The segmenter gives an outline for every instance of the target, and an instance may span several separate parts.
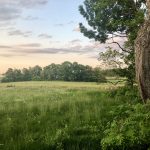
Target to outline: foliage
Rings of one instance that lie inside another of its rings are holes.
[[[115,115],[115,117],[108,127],[104,132],[104,137],[101,142],[103,149],[133,149],[144,150],[150,148],[150,107],[149,103],[148,105],[136,104],[138,105],[130,105],[132,106],[126,105],[121,105],[116,108],[116,110],[112,111],[112,115]]]
[[[103,64],[104,62],[105,67],[114,69],[116,68],[120,68],[120,69],[122,68],[124,64],[123,60],[125,56],[123,56],[125,55],[116,50],[112,50],[111,46],[110,48],[109,46],[106,52],[102,52],[98,55],[100,55],[99,58],[99,62],[100,60]]]
[[[72,63],[66,61],[60,65],[52,64],[42,68],[40,66],[30,67],[29,69],[25,68],[21,70],[17,69],[13,69],[9,68],[7,72],[3,75],[5,75],[2,79],[1,81],[4,82],[8,82],[25,81],[42,81],[40,80],[49,81],[59,80],[66,81],[77,81],[96,82],[106,82],[106,81],[105,77],[101,74],[100,68],[93,68],[89,66],[85,66],[77,63],[77,62]]]
[[[80,12],[87,21],[89,26],[92,28],[88,29],[81,23],[80,24],[80,28],[82,33],[86,36],[95,39],[96,41],[105,42],[108,38],[110,33],[111,34],[115,34],[116,37],[118,32],[121,37],[125,34],[131,39],[135,39],[140,24],[142,24],[144,20],[144,16],[145,8],[142,7],[143,4],[146,3],[145,0],[141,1],[142,0],[135,0],[137,1],[131,0],[119,0],[121,1],[115,0],[111,0],[113,1],[107,0],[85,0],[84,2],[84,6],[80,6],[79,9]]]
[[[111,54],[117,54],[118,55],[112,57],[112,55],[109,56],[109,58],[118,58],[119,55],[121,55],[120,59],[115,60],[111,61],[112,65],[116,65],[120,67],[120,60],[123,60],[123,61],[126,65],[124,73],[124,76],[127,77],[128,81],[130,85],[133,85],[135,78],[135,74],[134,53],[134,40],[136,39],[138,31],[143,23],[144,21],[144,17],[146,13],[146,1],[144,0],[111,0],[84,0],[84,6],[79,6],[79,10],[81,14],[86,20],[89,26],[85,27],[81,22],[80,25],[79,23],[81,32],[87,37],[94,40],[99,42],[104,43],[108,40],[112,43],[117,45],[118,46],[120,50],[112,50],[111,53],[109,49],[99,57],[104,57],[108,59],[108,51],[110,55]],[[115,39],[119,37],[125,39],[126,37],[127,41],[124,44],[120,43]],[[110,65],[110,61],[106,62],[107,65],[107,63]],[[124,58],[122,59],[123,54]]]
[[[140,96],[138,89],[138,87],[136,86],[131,87],[129,86],[123,86],[125,87],[120,87],[115,90],[110,91],[108,94],[111,98],[114,98],[125,99],[126,102],[127,99],[131,99],[132,100],[128,103],[133,104],[137,104],[135,103],[140,102],[141,99]]]

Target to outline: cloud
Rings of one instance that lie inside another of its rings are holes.
[[[0,0],[0,5],[3,6],[1,5],[5,6],[3,5],[7,6],[11,6],[15,7],[18,6],[25,7],[29,8],[38,6],[39,5],[44,5],[48,3],[48,0]]]
[[[2,45],[0,45],[0,49],[9,49],[13,47]]]
[[[11,7],[7,6],[3,5],[5,6],[1,5],[0,5],[0,22],[3,22],[13,20],[19,18],[20,16],[21,11],[17,8],[14,8],[10,6]]]
[[[8,29],[15,25],[15,22],[8,20],[7,21],[5,20],[4,22],[0,21],[0,30],[10,30]]]
[[[76,23],[73,21],[71,21],[67,23],[68,25]]]
[[[89,55],[86,57],[93,59],[98,59],[99,57],[100,56],[96,54],[94,55]]]
[[[16,45],[12,46],[0,45],[0,49],[10,49],[13,50],[11,49],[24,48],[37,48],[38,46],[38,48],[42,46],[40,43],[27,43],[29,44],[24,44]]]
[[[96,42],[93,40],[91,40],[87,43],[83,42],[79,39],[74,39],[63,45],[61,44],[54,43],[55,41],[53,42],[54,44],[54,48],[53,46],[49,47],[41,47],[43,46],[39,43],[31,43],[16,45],[12,46],[0,45],[1,50],[2,49],[6,49],[7,51],[15,56],[24,55],[42,55],[47,54],[45,55],[56,54],[72,54],[83,55],[87,55],[87,57],[92,59],[96,58],[97,59],[100,52],[102,52],[106,50],[106,47],[111,46],[115,49],[120,48],[115,44],[111,44],[111,45],[107,43],[105,44],[101,44],[100,42]],[[113,39],[119,42],[123,42],[123,40],[119,38],[117,38]],[[3,57],[9,56],[10,57],[9,55],[3,55]]]
[[[11,22],[13,20],[20,18],[24,9],[26,8],[27,9],[35,8],[35,7],[44,5],[48,3],[48,0],[0,0],[0,22],[4,22],[7,21]],[[32,18],[27,18],[30,19]]]
[[[83,55],[87,55],[89,59],[90,58],[97,58],[98,54],[106,50],[106,47],[111,46],[115,49],[119,49],[119,47],[115,44],[111,44],[111,45],[107,43],[105,44],[101,44],[100,42],[96,42],[92,40],[87,43],[83,42],[79,39],[74,39],[63,45],[62,44],[58,44],[54,41],[53,40],[54,46],[48,47],[41,47],[43,46],[39,43],[30,43],[17,45],[11,46],[4,45],[0,45],[0,49],[6,49],[5,53],[6,52],[8,52],[14,55],[14,56],[25,55],[34,55],[39,54],[37,55],[48,54],[72,54]],[[123,43],[123,40],[119,38],[116,38],[115,40],[120,42],[122,41]],[[11,57],[7,54],[6,56],[5,54],[1,56],[8,57],[8,56]]]
[[[38,37],[46,39],[51,39],[52,37],[52,36],[44,33],[43,34],[39,34]]]
[[[0,54],[0,57],[10,58],[10,57],[18,56],[18,55],[14,55],[14,54]],[[20,56],[20,55],[19,56]]]
[[[83,42],[79,39],[75,39],[68,42],[71,44],[75,44],[81,42]]]
[[[25,56],[27,54],[22,54],[10,53],[2,53],[4,54],[0,54],[0,57],[10,58],[11,57],[21,56]]]
[[[31,44],[27,44],[17,45],[20,47],[41,47],[41,44],[39,43],[29,43]]]
[[[63,27],[65,25],[61,23],[60,24],[56,24],[53,26],[59,27]]]
[[[66,23],[62,23],[54,24],[55,27],[62,27],[68,25],[74,24],[74,21],[70,21]]]
[[[0,57],[7,57],[8,58],[14,56],[11,54],[0,54]]]
[[[27,21],[32,21],[40,19],[38,17],[28,16],[23,18],[23,19]]]
[[[23,54],[59,54],[57,53],[66,54],[72,53],[79,54],[86,54],[90,53],[95,52],[96,49],[94,49],[93,45],[85,45],[87,46],[79,45],[74,45],[76,46],[65,47],[65,46],[62,48],[52,48],[54,47],[46,48],[26,48],[12,49],[11,52]]]
[[[5,53],[6,52],[10,53],[16,56],[17,55],[27,55],[34,54],[32,55],[39,54],[75,54],[79,55],[84,54],[90,54],[97,53],[97,55],[100,51],[101,50],[103,51],[105,49],[104,45],[97,43],[94,42],[92,43],[83,44],[80,39],[75,39],[63,45],[62,44],[58,45],[60,44],[55,43],[54,47],[41,47],[43,46],[39,43],[29,43],[17,45],[10,46],[4,45],[0,45],[0,49],[6,49]],[[22,32],[20,32],[15,32],[10,34],[15,35],[17,34],[18,35],[22,35]],[[6,55],[2,55],[5,56],[6,58]]]
[[[19,1],[18,5],[22,5],[20,6],[30,8],[40,5],[44,5],[48,3],[48,0],[19,0]]]
[[[50,41],[50,44],[53,44],[60,43],[60,41]]]
[[[8,34],[10,36],[19,36],[28,37],[32,35],[32,31],[26,31],[24,32],[20,30],[11,30],[13,31],[9,31]]]

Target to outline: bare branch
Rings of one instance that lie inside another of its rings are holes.
[[[120,44],[117,42],[113,41],[113,42],[107,44],[117,44],[121,50],[127,53],[130,53],[130,51],[128,51],[122,48]]]
[[[113,36],[115,35],[113,33],[112,36],[110,39],[112,39],[113,42],[111,43],[107,43],[110,44],[117,44],[122,51],[128,53],[129,53],[131,52],[126,50],[122,47],[121,46],[118,42],[114,41],[114,37],[117,37],[115,36],[117,35]]]

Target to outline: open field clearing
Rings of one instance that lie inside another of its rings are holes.
[[[100,149],[100,140],[103,134],[102,131],[107,122],[112,120],[112,116],[107,112],[120,104],[129,103],[128,99],[133,95],[126,93],[126,98],[119,97],[114,99],[109,93],[112,89],[117,87],[109,84],[84,83],[62,82],[20,82],[18,83],[0,83],[0,149],[5,150],[44,150],[55,149],[62,150],[60,149],[77,150],[83,149],[88,150],[92,150]]]

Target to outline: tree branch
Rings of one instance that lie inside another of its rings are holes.
[[[117,42],[113,41],[112,43],[107,43],[110,44],[117,44],[122,51],[128,53],[130,53],[130,51],[128,51],[122,48],[120,44]]]
[[[113,33],[111,38],[109,39],[113,39],[111,40],[114,42],[110,43],[107,44],[117,44],[122,51],[128,53],[129,53],[131,52],[126,50],[122,47],[121,46],[118,42],[114,41],[114,33]],[[116,35],[115,36],[116,38]]]

